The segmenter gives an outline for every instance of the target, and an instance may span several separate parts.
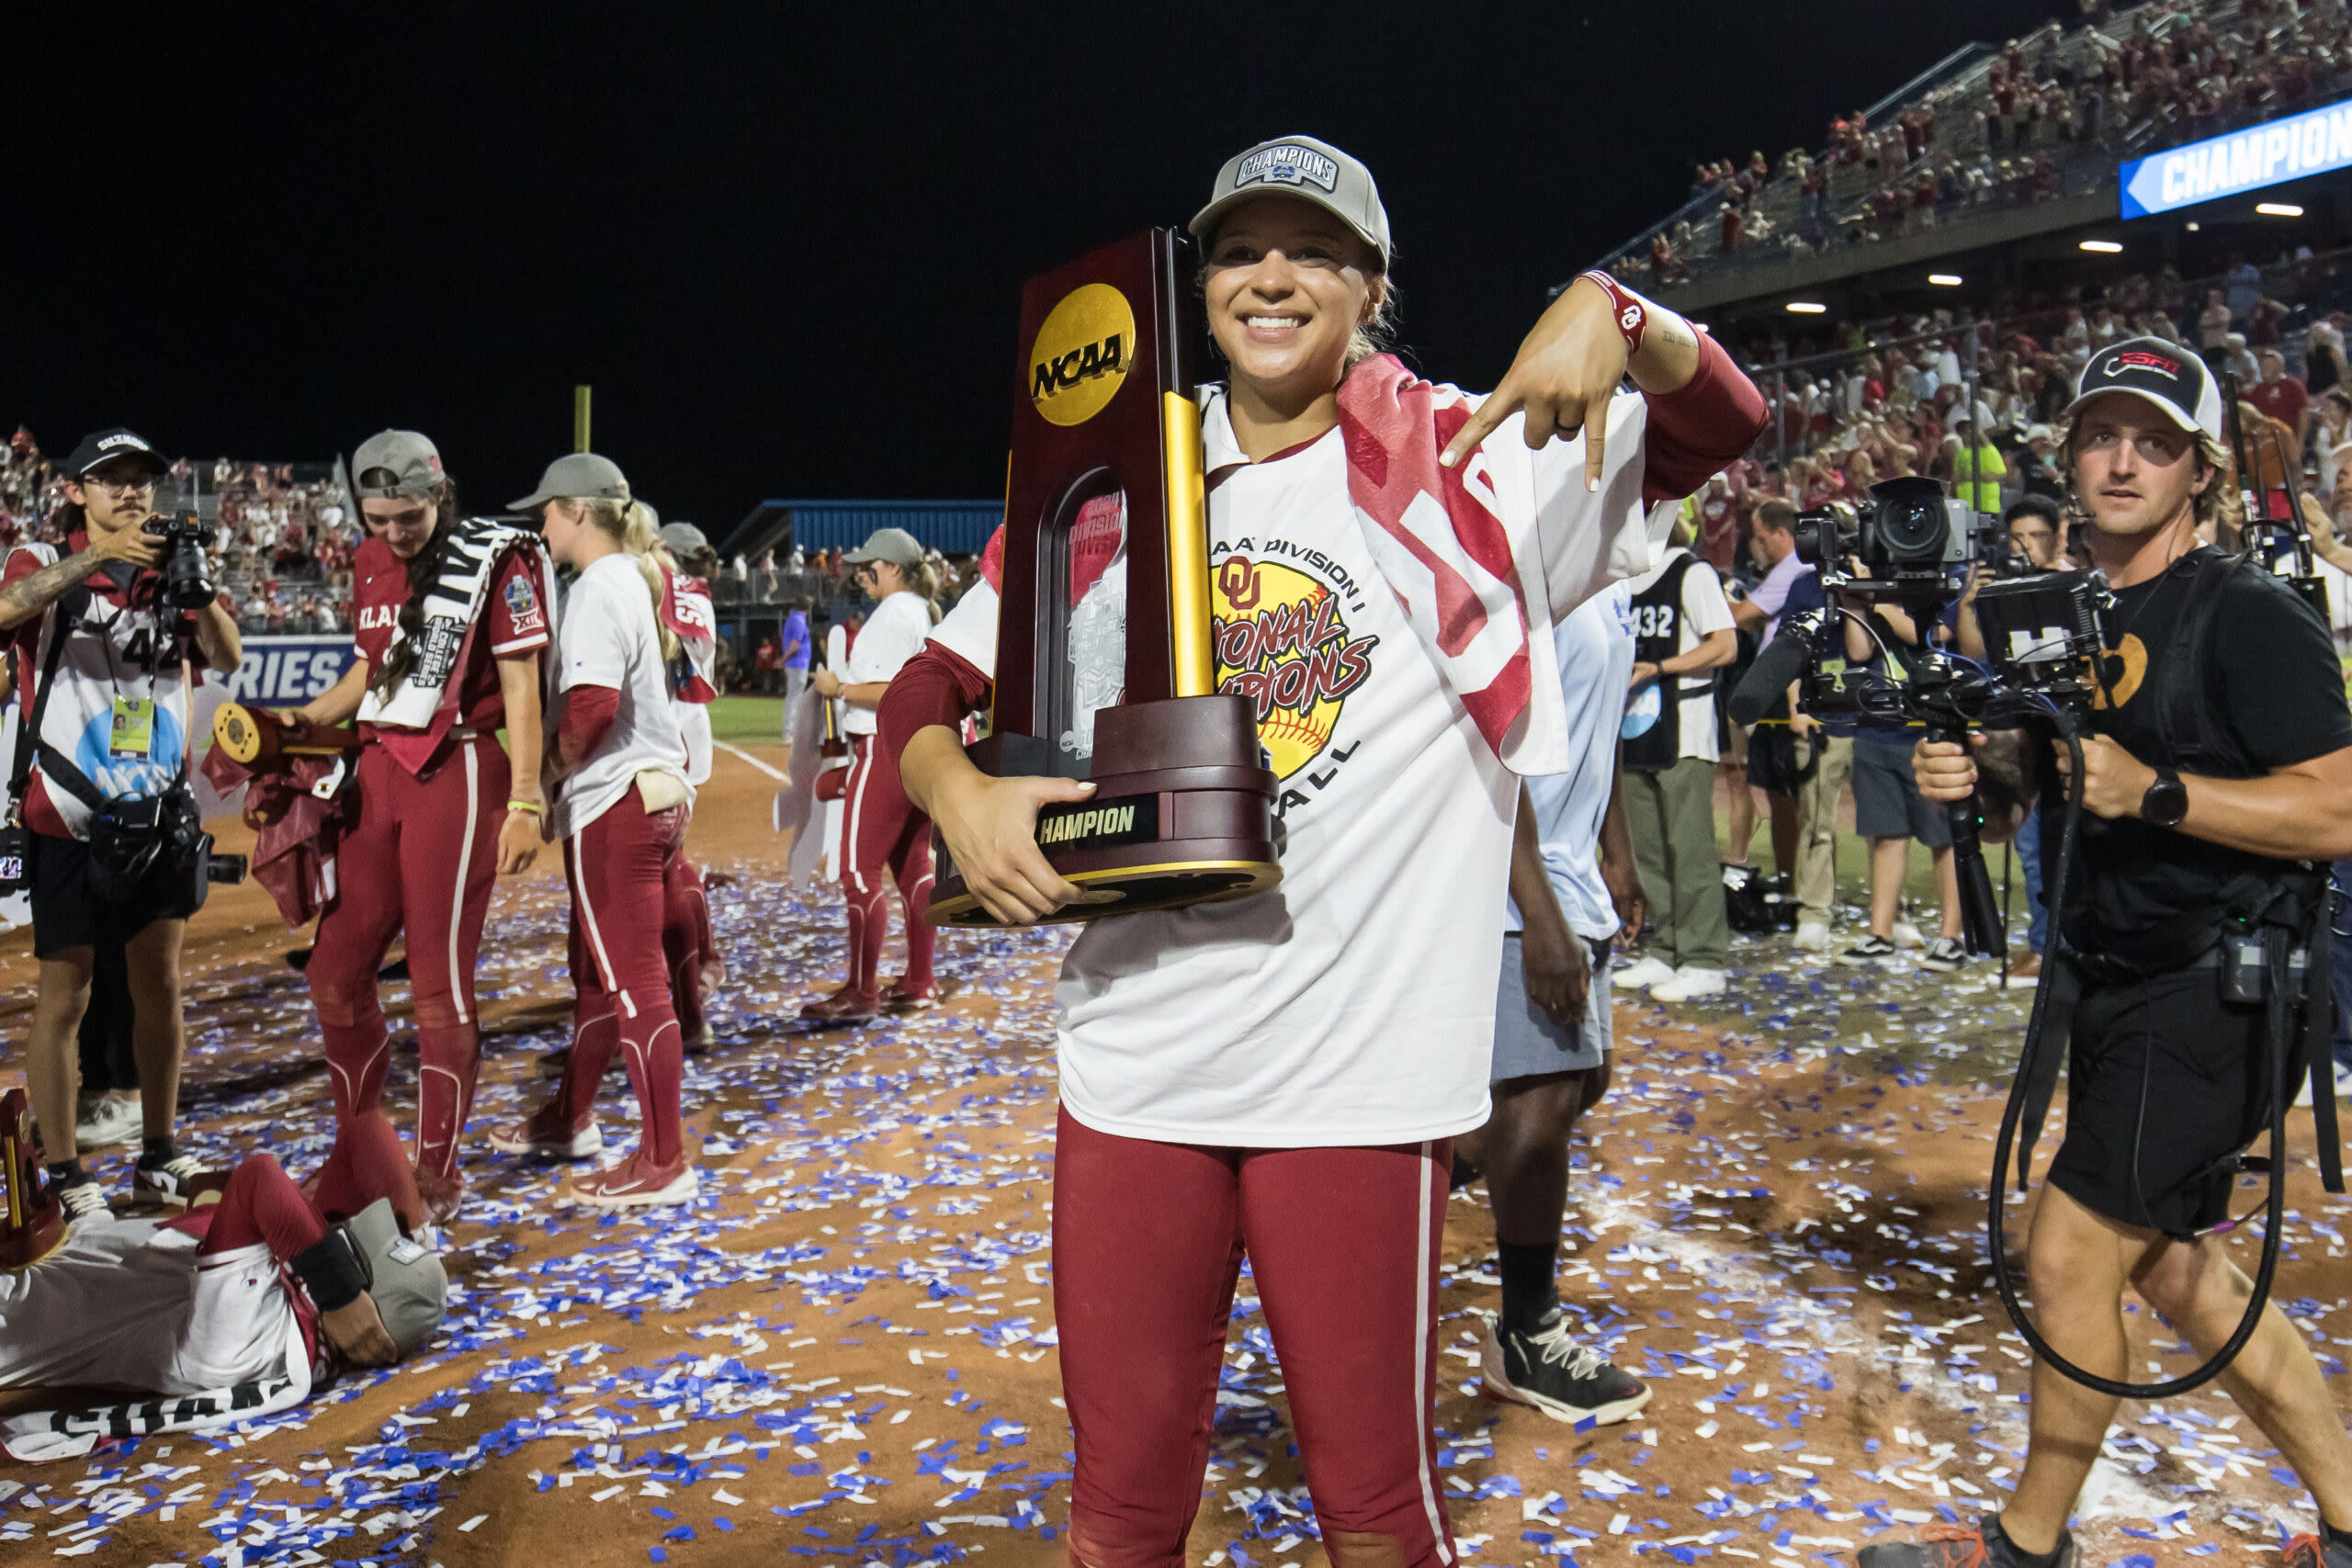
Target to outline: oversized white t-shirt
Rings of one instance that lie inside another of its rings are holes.
[[[841,676],[845,686],[889,681],[922,649],[932,630],[928,601],[911,591],[901,590],[883,599],[857,633]],[[875,734],[877,718],[876,708],[847,705],[842,725],[846,733],[854,736]]]
[[[1117,1135],[1216,1145],[1265,1147],[1404,1144],[1453,1135],[1485,1122],[1503,903],[1518,787],[1440,674],[1378,568],[1349,496],[1343,444],[1338,430],[1270,461],[1249,464],[1217,400],[1204,422],[1218,689],[1254,698],[1286,836],[1280,885],[1245,899],[1096,919],[1071,946],[1057,987],[1061,1103],[1082,1124]],[[1648,557],[1637,482],[1645,459],[1644,405],[1622,397],[1610,414],[1606,479],[1598,496],[1586,491],[1583,441],[1555,442],[1534,457],[1537,524],[1555,619]],[[933,637],[984,672],[993,670],[997,598],[983,583],[967,593]],[[1522,440],[1516,416],[1489,436],[1489,445]]]
[[[1677,653],[1688,653],[1712,632],[1732,629],[1736,626],[1716,572],[1709,563],[1694,557],[1682,578]],[[1685,694],[1679,694],[1679,755],[1684,758],[1716,761],[1721,753],[1713,689],[1702,685],[1710,671],[1692,677],[1665,677],[1657,684],[1682,687]],[[1635,596],[1650,589],[1674,562],[1689,553],[1678,547],[1668,551],[1657,566],[1630,581],[1630,592]],[[1635,633],[1640,636],[1642,607],[1634,605]],[[1692,686],[1702,687],[1694,694],[1688,692]]]
[[[548,732],[551,745],[571,690],[582,686],[606,687],[621,694],[616,716],[602,744],[557,791],[551,829],[559,838],[577,834],[625,796],[639,773],[672,774],[689,801],[688,754],[669,685],[650,592],[633,557],[620,551],[601,558],[582,571],[565,598],[557,633],[559,701],[551,714]]]
[[[1615,780],[1622,700],[1634,658],[1630,586],[1620,581],[1593,596],[1554,629],[1555,646],[1566,713],[1572,766],[1566,773],[1525,779],[1549,882],[1573,931],[1590,941],[1608,939],[1619,929],[1613,903],[1600,870],[1596,846]],[[1517,905],[1507,897],[1505,930],[1516,933],[1525,925]]]

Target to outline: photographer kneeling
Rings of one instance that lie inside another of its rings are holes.
[[[106,1193],[82,1168],[75,1142],[78,1027],[90,998],[96,946],[121,943],[133,1010],[133,1044],[141,1092],[144,1141],[133,1179],[133,1198],[184,1208],[225,1180],[178,1151],[173,1139],[183,1045],[180,951],[186,919],[203,899],[206,849],[187,779],[190,654],[216,671],[234,671],[243,657],[237,625],[213,593],[192,539],[165,537],[152,503],[166,462],[141,437],[119,428],[86,436],[62,468],[66,555],[42,544],[17,546],[0,576],[0,626],[14,641],[24,720],[10,765],[19,816],[10,824],[29,890],[39,987],[28,1052],[28,1077],[46,1157],[71,1221],[107,1219]]]
[[[2029,1274],[2039,1331],[2056,1353],[2099,1377],[2123,1378],[2128,1343],[2121,1297],[2130,1286],[2208,1358],[2237,1330],[2253,1289],[2212,1229],[2226,1219],[2238,1155],[2270,1123],[2264,1004],[2227,999],[2223,929],[2317,878],[2301,863],[2352,854],[2352,829],[2340,807],[2352,788],[2352,720],[2327,628],[2288,586],[2258,567],[2199,546],[2196,528],[2214,512],[2223,483],[2221,398],[2206,367],[2168,343],[2142,337],[2100,351],[2084,371],[2063,449],[2095,561],[2114,592],[2097,699],[2082,741],[2084,817],[2076,862],[2064,893],[2058,952],[2081,981],[2072,1018],[2068,1121],[2029,1241]],[[2030,1452],[2015,1495],[1998,1517],[1860,1553],[1865,1568],[2071,1563],[2075,1550],[2065,1524],[2119,1404],[2038,1359],[2032,1371]],[[2352,1445],[2310,1349],[2274,1303],[2221,1381],[2294,1468],[2321,1507],[2323,1533],[2289,1543],[2288,1568],[2352,1568]],[[1988,817],[2040,797],[2044,845],[2057,845],[2070,774],[2067,753],[2012,730],[1977,738],[1973,759],[1954,743],[1921,742],[1914,755],[1917,782],[1930,800],[1962,801],[1982,781]]]

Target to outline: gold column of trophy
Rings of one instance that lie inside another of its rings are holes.
[[[1052,919],[1069,920],[1242,897],[1279,881],[1272,814],[1277,781],[1263,761],[1249,698],[1216,694],[1200,429],[1192,360],[1204,336],[1185,242],[1173,231],[1153,229],[1029,281],[1023,298],[991,733],[968,750],[983,773],[1092,779],[1094,798],[1042,809],[1035,831],[1049,862],[1087,896]],[[939,865],[929,917],[939,925],[995,925],[934,838]]]

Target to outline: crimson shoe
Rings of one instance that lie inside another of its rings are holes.
[[[2001,1529],[1997,1517],[1991,1517],[1978,1527],[1950,1525],[1930,1526],[1917,1541],[1874,1544],[1861,1548],[1856,1558],[1859,1568],[2022,1568],[2024,1555]],[[2060,1535],[2053,1568],[2075,1568],[2076,1554],[2070,1531]],[[2296,1564],[2290,1547],[2284,1562]]]
[[[886,1010],[894,1013],[927,1010],[938,1006],[938,988],[935,983],[917,989],[910,988],[902,978],[892,983],[882,994],[880,1000]]]
[[[463,1176],[454,1173],[443,1176],[420,1166],[414,1169],[414,1178],[420,1199],[424,1206],[428,1224],[436,1226],[447,1224],[455,1217],[466,1190]]]
[[[2332,1538],[2321,1535],[2301,1535],[2292,1539],[2285,1548],[2280,1560],[2281,1568],[2352,1568],[2352,1544],[2340,1537]]]
[[[572,1161],[591,1157],[602,1150],[601,1134],[593,1116],[582,1126],[572,1127],[564,1121],[560,1101],[550,1100],[526,1120],[499,1126],[491,1133],[489,1141],[496,1150],[551,1161]]]
[[[825,998],[804,1006],[798,1015],[802,1021],[821,1023],[865,1021],[876,1016],[882,1006],[878,993],[859,991],[852,986],[844,986]]]
[[[653,1165],[641,1147],[618,1164],[576,1176],[568,1188],[568,1196],[583,1206],[609,1209],[690,1203],[698,1191],[698,1173],[690,1156],[682,1151],[677,1159],[665,1167]]]
[[[205,1168],[192,1155],[177,1154],[160,1160],[143,1155],[134,1167],[133,1202],[151,1202],[172,1208],[187,1208],[218,1201],[228,1181],[227,1172]]]

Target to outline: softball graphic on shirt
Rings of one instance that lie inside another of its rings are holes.
[[[1347,696],[1368,678],[1376,637],[1351,638],[1338,594],[1305,572],[1273,561],[1237,554],[1225,557],[1214,570],[1212,600],[1218,692],[1249,696],[1256,705],[1258,733],[1278,779],[1286,780],[1314,761],[1330,743]]]

